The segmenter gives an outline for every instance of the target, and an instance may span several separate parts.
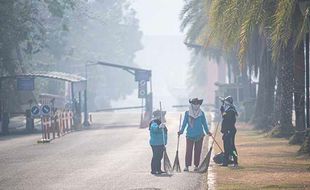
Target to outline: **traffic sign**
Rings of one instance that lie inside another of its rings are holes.
[[[34,89],[34,78],[30,77],[18,77],[17,80],[17,90],[22,91],[33,91]]]
[[[151,76],[151,71],[147,70],[135,70],[135,81],[149,81]]]
[[[39,115],[40,113],[40,107],[36,105],[34,105],[31,109],[31,115],[34,117]]]
[[[141,80],[140,82],[139,80],[138,87],[138,98],[146,98],[147,92],[147,81],[143,80]]]
[[[42,114],[45,115],[49,115],[51,111],[51,109],[49,105],[43,105],[41,109],[42,110]]]

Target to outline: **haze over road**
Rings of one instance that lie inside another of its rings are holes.
[[[203,175],[191,172],[186,173],[174,174],[170,177],[157,177],[150,174],[150,162],[152,153],[148,142],[149,138],[149,134],[148,129],[142,129],[138,128],[139,118],[139,114],[131,113],[97,113],[93,115],[94,122],[93,129],[76,132],[71,133],[53,141],[49,144],[36,144],[41,135],[34,135],[14,137],[0,137],[0,189],[113,189],[201,189],[201,183]],[[168,127],[168,143],[167,150],[170,159],[172,163],[175,155],[178,125],[179,119],[179,113],[167,113]],[[185,137],[181,135],[180,150],[179,151],[181,167],[184,168]]]

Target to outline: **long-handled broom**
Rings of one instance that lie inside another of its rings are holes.
[[[217,164],[223,164],[225,158],[224,157],[224,152],[223,150],[216,140],[213,136],[211,136],[218,147],[221,151],[221,152],[217,154],[213,157],[213,161]]]
[[[220,145],[218,143],[215,138],[215,136],[212,136],[211,134],[211,136],[218,147],[221,151],[222,152],[224,152]]]
[[[171,163],[167,154],[166,149],[166,148],[164,148],[163,154],[163,155],[164,171],[168,174],[170,174],[172,170]],[[163,134],[163,138],[164,146],[165,147],[165,143],[166,144],[165,140],[165,136],[164,127],[162,130]],[[162,110],[161,101],[160,104],[160,108],[161,118],[161,122],[163,122]]]
[[[178,135],[177,147],[175,159],[174,161],[172,170],[175,172],[180,173],[181,171],[179,160],[178,152],[179,148],[179,140],[180,136]],[[179,129],[180,131],[181,126],[182,114],[180,114]]]
[[[208,168],[210,163],[210,159],[212,151],[213,146],[215,141],[215,137],[217,132],[220,121],[219,121],[217,125],[213,139],[213,141],[209,150],[206,156],[198,168],[198,172],[200,173],[204,173],[208,171]]]

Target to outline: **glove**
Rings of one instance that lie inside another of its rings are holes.
[[[162,128],[166,128],[166,125],[163,123],[162,122],[159,126],[159,128],[164,129]]]
[[[180,131],[177,132],[178,136],[179,136],[183,133]]]

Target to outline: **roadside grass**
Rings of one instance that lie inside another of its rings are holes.
[[[237,130],[236,145],[239,156],[239,168],[215,166],[214,169],[216,181],[215,188],[219,190],[223,190],[234,189],[238,190],[249,189],[264,189],[268,190],[277,189],[310,189],[310,160],[309,156],[298,156],[297,153],[299,146],[295,145],[289,145],[287,139],[270,138],[265,134],[253,130],[250,125],[242,123],[238,123]],[[218,134],[217,138],[219,143],[222,144],[221,135]],[[221,151],[215,146],[215,152],[217,153]]]

